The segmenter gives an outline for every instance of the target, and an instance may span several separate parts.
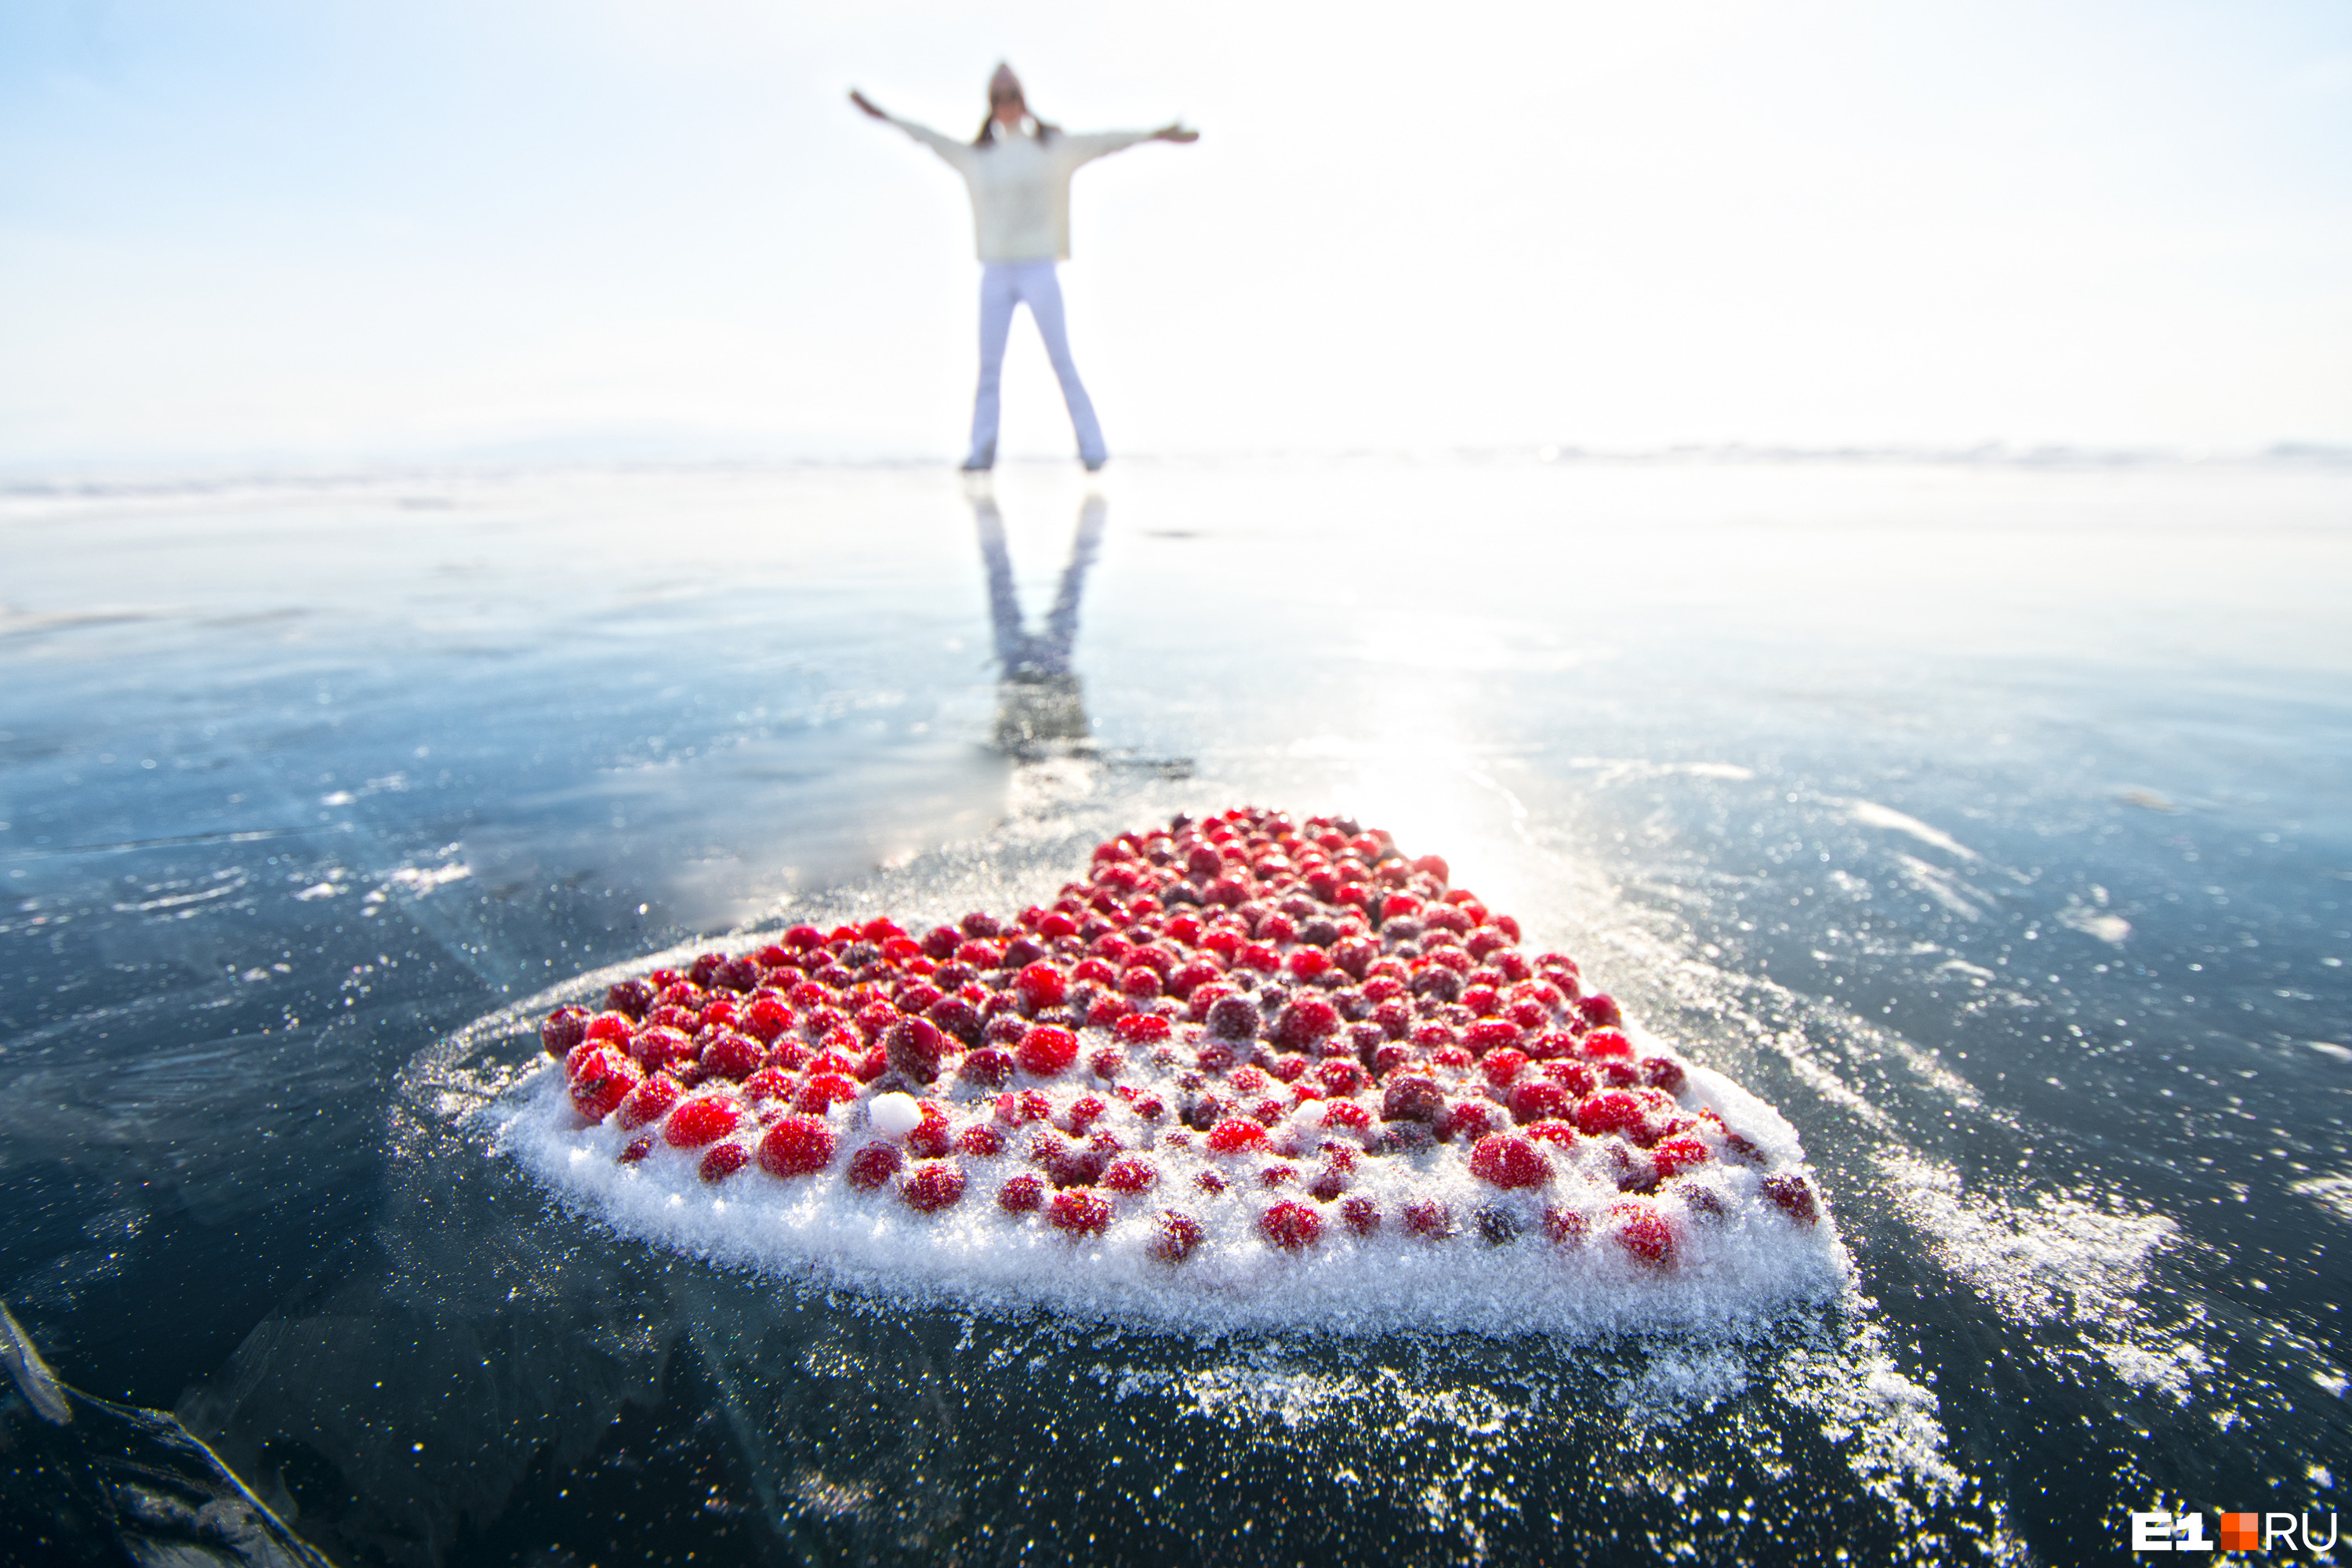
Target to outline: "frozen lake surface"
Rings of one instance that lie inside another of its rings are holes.
[[[2127,1510],[2337,1510],[2352,1448],[2341,1253],[2352,1237],[2352,469],[2325,466],[1363,460],[1004,469],[983,493],[936,472],[856,469],[480,474],[0,491],[0,1295],[87,1414],[57,1429],[12,1394],[0,1420],[58,1468],[11,1473],[6,1541],[105,1528],[104,1507],[63,1481],[129,1405],[173,1410],[292,1529],[342,1563],[766,1560],[1497,1561],[2084,1559],[2127,1551]],[[1779,1109],[1801,1135],[1858,1271],[1850,1297],[1734,1334],[1198,1336],[792,1286],[616,1236],[555,1202],[466,1118],[536,1046],[478,1023],[583,973],[725,931],[890,913],[911,924],[1033,900],[1108,832],[1245,801],[1376,821],[1580,963],[1637,1017]]]

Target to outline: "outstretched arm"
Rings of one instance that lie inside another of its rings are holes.
[[[1181,121],[1174,121],[1154,131],[1128,131],[1070,134],[1060,139],[1067,144],[1067,154],[1079,163],[1118,152],[1147,141],[1163,141],[1181,144],[1198,141],[1199,133],[1182,125]]]
[[[966,145],[920,124],[888,114],[858,90],[853,89],[849,96],[854,105],[865,114],[895,126],[960,169],[968,149]]]

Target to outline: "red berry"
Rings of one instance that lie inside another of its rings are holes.
[[[635,1129],[659,1121],[679,1099],[683,1091],[675,1078],[657,1073],[646,1079],[627,1095],[617,1109],[618,1124],[625,1129]]]
[[[1114,1191],[1129,1194],[1144,1192],[1158,1183],[1159,1175],[1156,1166],[1149,1160],[1137,1156],[1118,1160],[1104,1170],[1100,1184]]]
[[[793,1023],[793,1015],[784,1004],[772,997],[762,997],[753,1001],[746,1010],[742,1021],[743,1031],[764,1044],[772,1043]]]
[[[1496,1132],[1480,1139],[1473,1150],[1469,1163],[1474,1176],[1506,1190],[1540,1185],[1553,1174],[1548,1161],[1528,1139]]]
[[[1206,1142],[1211,1151],[1219,1153],[1228,1153],[1264,1146],[1266,1142],[1265,1129],[1257,1122],[1238,1119],[1219,1121],[1208,1133]]]
[[[1147,1043],[1169,1038],[1172,1028],[1167,1017],[1159,1014],[1137,1013],[1119,1017],[1115,1026],[1116,1033],[1122,1041],[1132,1043]]]
[[[1402,1210],[1402,1221],[1409,1235],[1433,1241],[1448,1238],[1455,1232],[1449,1208],[1442,1203],[1423,1200],[1406,1204]]]
[[[1359,1236],[1369,1236],[1380,1230],[1381,1220],[1379,1205],[1370,1198],[1359,1195],[1346,1199],[1341,1205],[1340,1211],[1343,1220],[1350,1231]]]
[[[1198,1247],[1203,1238],[1203,1232],[1199,1224],[1180,1211],[1171,1209],[1164,1212],[1159,1221],[1148,1249],[1154,1259],[1171,1264],[1181,1261]]]
[[[1003,1137],[997,1130],[983,1123],[976,1123],[966,1128],[955,1137],[956,1147],[963,1152],[977,1157],[993,1157],[1003,1153],[1005,1144]]]
[[[788,1072],[773,1066],[762,1068],[742,1082],[742,1094],[747,1100],[757,1101],[765,1100],[788,1100],[793,1096],[795,1087]]]
[[[730,1142],[717,1144],[709,1149],[698,1164],[698,1174],[703,1182],[715,1184],[733,1174],[749,1162],[751,1155],[741,1144]]]
[[[1287,1184],[1296,1180],[1297,1171],[1295,1166],[1279,1163],[1267,1165],[1260,1172],[1261,1185],[1271,1188]]]
[[[635,1026],[631,1017],[615,1011],[608,1011],[591,1017],[584,1026],[583,1038],[590,1041],[609,1041],[625,1047],[635,1032]]]
[[[571,1096],[575,1108],[591,1121],[600,1121],[614,1111],[643,1079],[643,1073],[634,1061],[609,1047],[585,1045],[579,1049],[590,1051],[572,1078]]]
[[[1040,1025],[1028,1029],[1016,1050],[1021,1066],[1034,1076],[1051,1077],[1069,1068],[1076,1060],[1078,1049],[1076,1037],[1068,1030],[1056,1026]]]
[[[932,1213],[953,1205],[960,1201],[965,1190],[966,1179],[960,1168],[943,1159],[919,1163],[902,1182],[899,1189],[902,1199],[911,1207],[921,1213]]]
[[[731,1099],[712,1096],[689,1099],[671,1111],[662,1128],[663,1140],[673,1147],[684,1149],[703,1147],[731,1134],[741,1121],[740,1106]]]
[[[635,1164],[642,1162],[651,1151],[655,1141],[651,1134],[635,1139],[618,1157],[619,1163]]]
[[[743,1079],[758,1068],[766,1050],[760,1043],[743,1035],[730,1032],[723,1033],[705,1046],[699,1058],[707,1075],[733,1080]]]
[[[769,1129],[759,1144],[758,1158],[761,1167],[774,1176],[784,1177],[809,1174],[825,1168],[830,1163],[835,1148],[835,1134],[825,1122],[810,1116],[797,1115],[784,1117]]]
[[[1433,1079],[1417,1076],[1402,1076],[1391,1080],[1384,1090],[1381,1110],[1382,1120],[1392,1121],[1411,1121],[1433,1126],[1445,1119],[1446,1108],[1444,1092]]]
[[[1195,1185],[1204,1192],[1212,1194],[1221,1193],[1227,1189],[1227,1182],[1214,1170],[1205,1170],[1197,1173],[1194,1179]]]
[[[1557,1060],[1547,1063],[1543,1072],[1546,1079],[1560,1086],[1570,1097],[1580,1100],[1593,1093],[1600,1085],[1591,1069],[1575,1060]]]
[[[1106,1229],[1112,1215],[1109,1202],[1094,1191],[1081,1186],[1056,1193],[1050,1205],[1049,1217],[1056,1227],[1075,1237],[1098,1235]]]
[[[1652,1157],[1661,1176],[1671,1177],[1704,1163],[1711,1156],[1706,1144],[1696,1137],[1678,1136],[1662,1140],[1652,1151]]]
[[[1811,1184],[1802,1175],[1777,1174],[1765,1177],[1759,1184],[1764,1196],[1781,1208],[1799,1223],[1809,1225],[1816,1223],[1819,1216],[1819,1205]]]
[[[1506,1088],[1515,1080],[1527,1064],[1528,1058],[1521,1050],[1507,1047],[1493,1051],[1485,1057],[1482,1066],[1484,1075],[1489,1082],[1498,1088]]]
[[[1022,969],[1015,977],[1014,984],[1024,999],[1034,1011],[1061,1005],[1067,994],[1067,978],[1051,963],[1040,961],[1030,963]]]
[[[1517,1026],[1503,1019],[1482,1018],[1469,1026],[1464,1036],[1464,1044],[1475,1055],[1482,1055],[1487,1051],[1515,1046],[1519,1039],[1521,1032]],[[1491,1005],[1493,993],[1489,992],[1488,1002]],[[1471,1002],[1475,1012],[1478,1005]]]
[[[1580,1011],[1588,1024],[1595,1027],[1613,1028],[1622,1023],[1622,1014],[1617,1003],[1606,994],[1595,994],[1582,998],[1579,1004]],[[1564,984],[1561,989],[1568,990]]]
[[[1589,1222],[1581,1213],[1555,1206],[1548,1206],[1544,1211],[1542,1222],[1546,1236],[1557,1245],[1580,1245],[1589,1232]]]
[[[880,1186],[899,1170],[903,1163],[903,1155],[896,1144],[876,1142],[863,1146],[852,1155],[847,1170],[848,1184],[860,1190],[869,1191]]]
[[[1591,1096],[1576,1108],[1576,1120],[1579,1127],[1586,1135],[1597,1136],[1610,1132],[1621,1132],[1636,1126],[1643,1121],[1643,1107],[1633,1093],[1621,1089],[1608,1089]]]
[[[585,1008],[574,1005],[557,1007],[542,1023],[541,1031],[543,1046],[548,1055],[560,1060],[583,1040],[590,1015]]]
[[[1313,1068],[1313,1075],[1329,1095],[1336,1097],[1350,1096],[1360,1090],[1366,1081],[1363,1070],[1356,1062],[1345,1059],[1330,1059],[1320,1063]]]
[[[951,1050],[946,1036],[926,1017],[902,1017],[887,1027],[880,1037],[889,1068],[918,1082],[929,1085],[938,1078],[942,1060]]]
[[[1034,1212],[1041,1207],[1044,1202],[1045,1184],[1038,1176],[1020,1173],[1007,1181],[1000,1190],[998,1201],[1001,1207],[1012,1213]]]
[[[1661,1057],[1642,1058],[1638,1065],[1645,1083],[1670,1094],[1679,1093],[1686,1080],[1685,1069],[1672,1059]]]
[[[1612,1205],[1606,1215],[1613,1239],[1638,1261],[1652,1268],[1664,1268],[1673,1259],[1673,1236],[1664,1217],[1650,1204],[1638,1200],[1626,1200]]]
[[[1449,1108],[1445,1129],[1448,1136],[1476,1140],[1493,1131],[1502,1113],[1499,1108],[1483,1100],[1465,1100],[1454,1102]]]
[[[1563,1120],[1547,1119],[1527,1124],[1523,1130],[1523,1135],[1533,1141],[1568,1147],[1576,1143],[1580,1135],[1573,1124]]]
[[[1271,1206],[1259,1218],[1259,1229],[1267,1243],[1286,1250],[1297,1251],[1315,1244],[1320,1237],[1321,1221],[1317,1212],[1307,1204],[1286,1199]]]
[[[1580,1049],[1586,1058],[1592,1060],[1619,1059],[1630,1061],[1634,1053],[1632,1040],[1622,1031],[1613,1027],[1595,1027],[1581,1037]]]
[[[1349,1100],[1336,1100],[1328,1104],[1321,1116],[1321,1124],[1328,1128],[1346,1127],[1360,1131],[1370,1127],[1371,1121],[1370,1113],[1363,1107]]]
[[[803,1086],[795,1101],[795,1110],[807,1114],[822,1115],[831,1104],[855,1100],[858,1096],[857,1084],[846,1076],[829,1072],[814,1074]]]

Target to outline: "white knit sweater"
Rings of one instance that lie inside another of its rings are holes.
[[[1007,133],[1001,126],[993,142],[979,145],[950,138],[921,125],[889,115],[888,121],[935,152],[966,180],[973,209],[979,258],[987,263],[1069,258],[1069,187],[1072,174],[1084,163],[1152,138],[1150,132],[1056,132],[1045,139],[1023,132]]]

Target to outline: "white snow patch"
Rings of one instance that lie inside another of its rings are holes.
[[[1967,860],[1975,861],[1979,856],[1944,832],[1908,815],[1874,802],[1854,799],[1843,802],[1849,819],[1862,825],[1902,832],[1922,842]]]

